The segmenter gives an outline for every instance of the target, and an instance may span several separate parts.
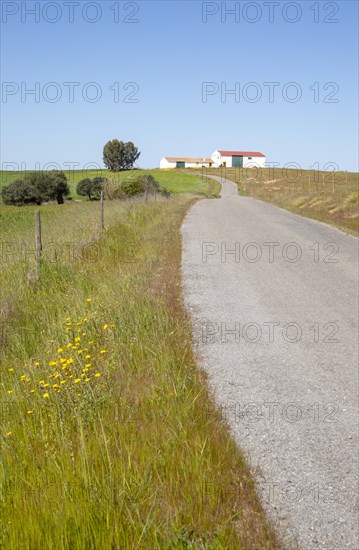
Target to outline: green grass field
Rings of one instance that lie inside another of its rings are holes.
[[[183,306],[180,273],[181,241],[179,229],[189,207],[197,198],[189,193],[147,202],[105,201],[105,231],[99,231],[99,203],[86,201],[52,205],[18,207],[0,206],[1,255],[0,260],[0,350],[1,394],[0,427],[1,446],[0,473],[1,547],[7,550],[31,549],[62,550],[176,549],[209,550],[279,549],[276,537],[261,508],[248,467],[209,397],[204,374],[198,369],[192,352],[191,327]],[[43,261],[39,279],[35,277],[34,213],[41,210],[43,242]],[[170,175],[194,190],[199,181]]]
[[[248,195],[269,202],[298,214],[331,224],[354,235],[358,235],[359,231],[358,172],[331,172],[307,170],[282,169],[278,168],[262,169],[216,168],[218,169],[205,169],[204,176],[211,174],[230,179],[238,184],[239,194]]]
[[[82,179],[87,177],[92,178],[99,176],[107,177],[119,182],[128,179],[132,179],[145,174],[151,174],[159,183],[162,188],[166,188],[173,193],[189,193],[196,194],[200,196],[215,196],[220,191],[220,186],[211,180],[204,181],[199,171],[198,176],[178,171],[165,171],[157,169],[151,170],[128,170],[121,172],[113,173],[106,170],[86,170],[64,171],[68,180],[71,192],[71,196],[75,199],[81,199],[85,200],[85,197],[81,197],[77,195],[76,190],[77,183]],[[21,179],[26,172],[8,172],[0,171],[0,188],[8,184],[17,179]]]

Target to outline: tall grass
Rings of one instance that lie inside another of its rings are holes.
[[[129,208],[121,203],[108,204],[106,215],[106,232],[97,234],[98,204],[88,203],[43,208],[44,259],[39,280],[30,277],[32,257],[24,257],[18,243],[30,246],[33,238],[33,208],[7,209],[3,237],[5,241],[19,246],[2,257],[1,283],[6,289],[1,298],[2,331],[1,362],[1,408],[0,431],[2,442],[0,470],[2,533],[1,546],[8,550],[52,549],[113,550],[138,548],[247,549],[278,548],[275,537],[265,518],[246,464],[214,408],[207,392],[204,375],[197,368],[192,354],[190,325],[182,306],[180,271],[181,242],[178,229],[193,198],[188,195]],[[78,253],[72,256],[45,248],[50,242],[62,245],[66,242],[78,243]],[[79,246],[87,242],[94,243],[92,249]]]

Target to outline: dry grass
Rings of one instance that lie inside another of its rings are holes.
[[[359,212],[358,207],[358,173],[334,172],[272,168],[260,169],[218,168],[218,169],[205,169],[204,175],[215,175],[229,179],[237,183],[240,194],[248,195],[269,202],[298,214],[331,224],[354,235],[358,235]]]

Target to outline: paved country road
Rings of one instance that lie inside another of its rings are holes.
[[[357,491],[358,487],[358,347],[357,332],[358,310],[358,240],[327,225],[303,218],[253,198],[238,196],[234,183],[224,180],[220,200],[200,200],[190,210],[183,223],[183,274],[186,305],[192,317],[194,334],[200,363],[208,374],[216,403],[229,424],[236,441],[248,457],[265,509],[276,524],[288,548],[297,542],[302,550],[320,549],[339,550],[359,548]]]

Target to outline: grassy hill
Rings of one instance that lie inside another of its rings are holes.
[[[334,225],[357,236],[359,232],[358,224],[359,220],[358,199],[359,195],[358,178],[359,174],[355,172],[335,172],[307,170],[302,170],[274,168],[257,170],[253,169],[225,168],[205,169],[205,175],[211,174],[230,179],[238,184],[239,194],[248,195],[269,202],[298,214]]]
[[[151,174],[159,182],[161,187],[165,187],[173,193],[189,193],[196,194],[200,196],[211,196],[219,192],[220,186],[211,180],[206,181],[206,179],[202,177],[199,171],[198,176],[178,171],[165,171],[157,169],[151,170],[128,170],[121,172],[113,173],[106,170],[85,170],[64,171],[68,180],[71,192],[71,196],[76,199],[86,199],[83,197],[79,197],[76,193],[76,187],[78,182],[85,177],[93,178],[99,176],[107,177],[119,182],[128,179],[133,179],[140,175]],[[8,184],[17,179],[21,179],[27,172],[4,171],[0,172],[0,188]]]

